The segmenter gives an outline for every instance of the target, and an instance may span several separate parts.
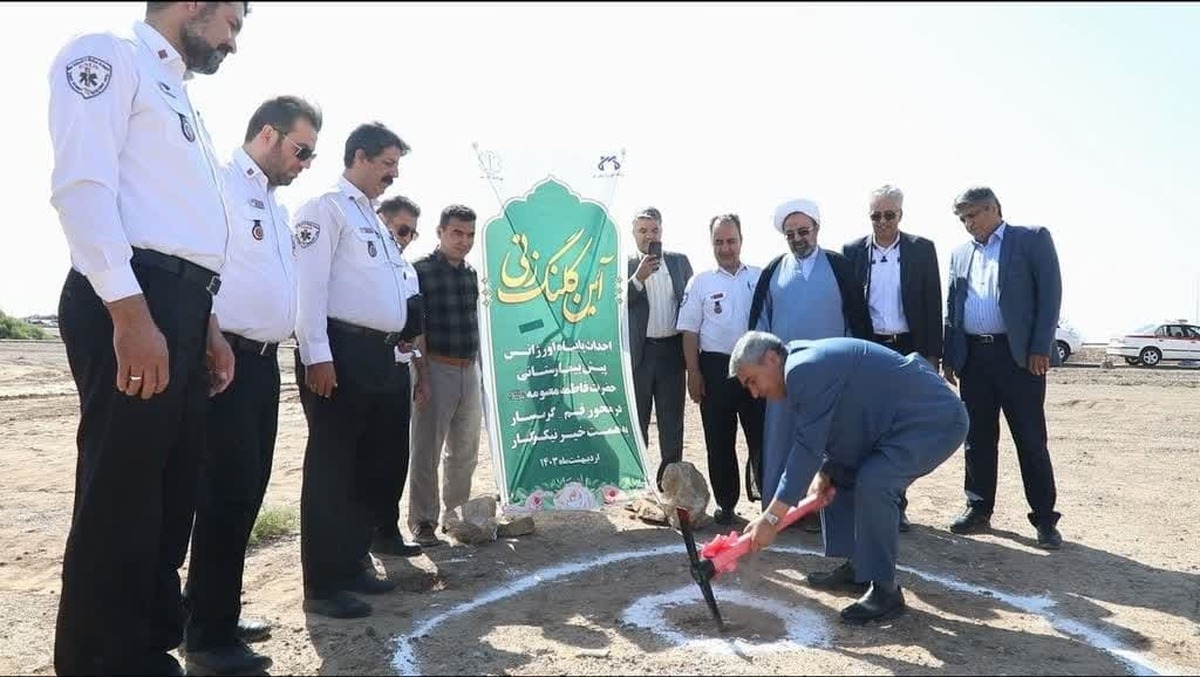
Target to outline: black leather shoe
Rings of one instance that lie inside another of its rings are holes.
[[[729,526],[733,524],[734,513],[732,510],[728,510],[718,507],[714,514],[714,522],[719,525],[724,526]]]
[[[414,534],[414,541],[423,548],[434,547],[445,544],[447,542],[437,537],[436,527],[433,523],[420,524]]]
[[[1062,536],[1055,526],[1048,526],[1037,526],[1037,547],[1048,550],[1057,550],[1061,548],[1062,544]]]
[[[272,666],[272,659],[255,652],[240,641],[233,645],[202,651],[185,651],[185,662],[188,675],[239,675],[263,673]]]
[[[901,510],[899,517],[899,533],[907,533],[911,531],[911,524],[905,512]]]
[[[269,638],[271,634],[271,625],[266,621],[257,619],[239,618],[237,626],[237,638],[243,642],[247,643],[251,643],[263,641]]]
[[[958,518],[950,525],[949,529],[951,533],[960,534],[981,533],[989,529],[991,514],[978,507],[968,506]]]
[[[858,600],[841,611],[841,617],[844,623],[859,625],[874,621],[882,621],[896,618],[905,612],[906,606],[902,591],[898,585],[892,585],[890,590],[886,591],[879,585],[872,583],[869,590]]]
[[[346,582],[344,589],[351,592],[372,595],[384,594],[390,592],[396,588],[396,583],[393,581],[379,578],[371,573],[364,571],[353,577]]]
[[[368,616],[372,613],[372,607],[365,602],[344,591],[340,591],[324,598],[306,598],[303,603],[303,608],[305,612],[338,619],[345,619],[360,618]]]
[[[383,532],[375,532],[370,551],[377,553],[405,557],[414,557],[422,554],[422,549],[420,545],[406,543],[398,532],[387,533]]]
[[[869,587],[868,583],[855,581],[854,571],[851,562],[847,561],[832,571],[811,573],[805,576],[806,583],[813,588],[830,591],[850,592],[856,594],[863,594]]]

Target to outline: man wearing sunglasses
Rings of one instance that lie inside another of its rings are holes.
[[[813,200],[797,199],[780,204],[775,211],[774,226],[785,238],[790,251],[769,262],[758,279],[751,306],[748,329],[773,333],[785,342],[840,337],[870,338],[870,322],[861,284],[856,281],[851,264],[841,253],[820,248],[817,243],[821,219],[818,205]],[[765,407],[761,491],[764,509],[775,493],[791,446],[786,420],[787,410],[780,402],[768,402]],[[811,532],[820,531],[820,519],[814,516],[801,520],[801,527]],[[817,471],[815,460],[812,467],[806,470],[810,476]]]
[[[941,278],[934,244],[928,239],[900,231],[899,227],[903,214],[903,192],[898,188],[887,184],[872,193],[868,211],[874,233],[843,245],[843,253],[852,263],[857,281],[862,285],[868,305],[874,341],[905,355],[915,352],[926,358],[936,372],[939,368],[942,346]],[[906,492],[900,492],[900,532],[908,532],[911,527],[906,514],[907,502]]]
[[[226,264],[222,272],[222,293],[213,300],[226,339],[235,354],[237,369],[229,388],[209,399],[206,448],[202,463],[186,595],[191,608],[183,649],[189,674],[241,674],[267,670],[273,661],[249,649],[244,642],[265,639],[270,630],[263,621],[239,620],[246,546],[269,480],[277,431],[280,384],[277,345],[294,333],[297,297],[294,244],[286,211],[277,201],[276,188],[288,185],[311,164],[323,116],[314,106],[295,96],[282,96],[263,102],[251,117],[243,144],[223,168],[223,195],[231,231]]]

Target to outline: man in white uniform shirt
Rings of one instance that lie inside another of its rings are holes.
[[[214,308],[237,361],[236,377],[226,390],[209,401],[206,445],[186,589],[191,611],[185,636],[185,657],[189,674],[240,674],[269,669],[272,659],[249,650],[244,641],[263,639],[270,633],[266,623],[239,618],[246,547],[270,477],[277,430],[280,386],[277,346],[294,332],[296,313],[295,245],[286,212],[276,199],[276,187],[290,184],[312,162],[322,119],[315,107],[298,97],[282,96],[263,102],[250,119],[244,142],[223,169],[223,186],[231,233],[228,257],[222,275],[223,291],[214,301]]]
[[[360,490],[362,473],[371,471],[380,455],[402,454],[407,465],[407,449],[400,446],[403,434],[398,413],[410,397],[394,349],[406,338],[407,292],[400,249],[378,218],[376,201],[398,176],[398,162],[411,148],[393,132],[378,122],[358,126],[347,139],[343,158],[345,170],[335,186],[300,206],[295,217],[298,252],[299,294],[296,362],[297,384],[308,424],[301,503],[301,549],[306,611],[341,619],[370,615],[371,607],[350,593],[383,594],[396,586],[365,568],[372,540],[369,497]],[[420,554],[420,546],[407,546],[402,555]]]
[[[212,145],[185,87],[194,72],[215,74],[225,56],[233,52],[249,3],[191,3],[151,2],[130,35],[90,34],[73,39],[58,53],[50,70],[49,124],[54,156],[50,196],[67,238],[72,264],[59,300],[60,329],[81,402],[74,512],[63,558],[62,586],[56,630],[54,663],[57,674],[182,674],[179,663],[167,653],[182,641],[184,620],[178,571],[184,560],[193,518],[207,396],[224,390],[234,375],[234,357],[211,310],[226,257],[229,232]]]
[[[714,520],[721,525],[731,525],[739,493],[739,473],[735,444],[739,416],[748,449],[746,472],[747,498],[754,501],[753,490],[761,479],[760,457],[763,427],[763,405],[736,380],[729,378],[729,362],[733,347],[746,330],[753,293],[761,272],[759,268],[745,265],[740,258],[742,240],[740,220],[736,213],[715,216],[710,223],[710,234],[717,268],[699,273],[689,281],[676,325],[683,335],[683,351],[687,369],[687,386],[691,399],[700,405],[707,452],[709,478],[717,508]]]

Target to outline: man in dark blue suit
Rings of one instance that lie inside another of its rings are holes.
[[[1061,515],[1055,511],[1056,487],[1048,448],[1044,405],[1048,367],[1060,364],[1054,342],[1061,301],[1061,271],[1051,233],[1044,228],[1015,226],[1004,223],[1000,204],[991,188],[973,187],[958,196],[953,209],[973,239],[951,254],[943,368],[948,383],[960,386],[960,394],[971,419],[965,446],[967,508],[949,528],[954,534],[974,533],[988,529],[995,502],[998,458],[999,414],[1003,410],[1015,443],[1030,511],[1028,518],[1036,528],[1038,547],[1057,550],[1063,541],[1056,525]]]

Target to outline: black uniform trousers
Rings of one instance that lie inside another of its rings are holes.
[[[205,412],[209,385],[205,363],[206,341],[213,297],[196,279],[213,273],[173,257],[158,256],[189,275],[138,262],[136,251],[133,268],[155,323],[165,339],[169,353],[169,386],[148,400],[127,396],[115,388],[117,367],[110,314],[88,280],[74,269],[68,275],[59,300],[60,329],[81,404],[73,517],[63,557],[62,586],[56,628],[54,664],[57,674],[155,674],[177,669],[179,664],[166,653],[181,644],[185,619],[178,569],[184,561],[194,514],[198,466],[203,452]]]
[[[399,535],[399,505],[408,473],[410,450],[411,392],[411,377],[408,365],[399,363],[398,372],[403,396],[394,400],[395,408],[391,413],[395,418],[387,440],[369,450],[359,469],[359,487],[367,502],[372,526],[375,532],[388,535]]]
[[[890,348],[900,354],[906,356],[914,351],[913,341],[911,333],[901,333],[903,334],[887,335],[873,334],[873,341]],[[899,510],[902,515],[906,512],[908,503],[907,496],[907,488],[900,492]]]
[[[362,572],[361,561],[369,552],[373,528],[379,520],[376,512],[384,501],[377,497],[387,494],[389,506],[398,510],[399,492],[394,487],[403,487],[408,472],[408,419],[398,413],[408,405],[411,395],[406,385],[407,365],[395,363],[394,345],[370,335],[352,334],[331,326],[328,331],[338,385],[328,399],[307,390],[304,367],[296,350],[297,385],[308,424],[301,497],[301,550],[305,595],[309,598],[324,598],[346,588],[348,581]],[[389,475],[367,483],[362,478],[376,474]]]
[[[656,475],[656,483],[660,490],[662,477],[667,465],[682,461],[684,436],[684,407],[687,396],[685,376],[686,371],[682,347],[682,333],[661,339],[645,338],[642,360],[633,373],[635,401],[638,411],[639,423],[644,445],[648,445],[648,432],[652,406],[655,413],[661,459]]]
[[[263,350],[240,336],[226,334],[236,359],[235,378],[225,391],[209,400],[206,451],[202,464],[186,591],[190,612],[185,639],[187,650],[200,651],[235,645],[237,638],[237,623],[240,613],[246,548],[270,478],[278,424],[280,373],[275,346]]]
[[[739,417],[748,448],[747,473],[747,498],[753,502],[751,479],[754,487],[761,487],[761,456],[764,420],[764,401],[753,398],[737,379],[728,377],[730,355],[716,352],[700,352],[699,364],[705,387],[705,395],[700,404],[700,410],[705,438],[709,476],[716,505],[727,511],[732,511],[739,498],[739,472],[736,449],[736,434]]]
[[[967,359],[959,375],[960,393],[968,412],[970,425],[964,448],[966,469],[964,488],[970,505],[990,515],[994,510],[998,468],[999,414],[1003,411],[1015,444],[1027,501],[1031,508],[1028,519],[1035,526],[1054,526],[1062,515],[1054,511],[1057,491],[1047,443],[1048,436],[1044,408],[1047,379],[1032,374],[1013,360],[1006,336],[998,334],[987,343],[968,335]]]

